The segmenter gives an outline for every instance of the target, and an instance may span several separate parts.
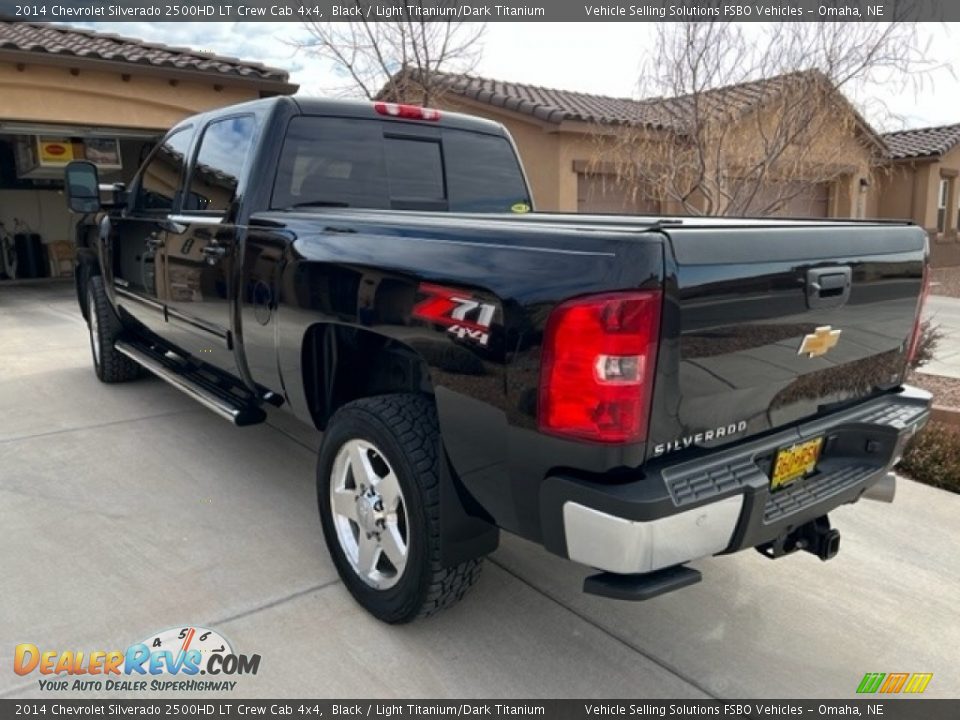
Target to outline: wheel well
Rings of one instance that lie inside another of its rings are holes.
[[[301,362],[305,394],[312,420],[317,429],[324,430],[329,419],[342,405],[360,398],[399,392],[420,392],[433,395],[427,364],[416,351],[400,342],[365,329],[327,323],[318,323],[308,328],[303,340]]]

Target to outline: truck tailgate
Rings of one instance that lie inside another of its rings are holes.
[[[669,245],[661,341],[648,441],[649,457],[663,455],[695,446],[716,447],[808,418],[894,387],[902,381],[922,285],[926,237],[921,229],[905,225],[840,224],[816,226],[735,226],[664,229]]]

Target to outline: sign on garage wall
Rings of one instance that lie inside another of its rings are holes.
[[[85,138],[83,142],[84,158],[102,169],[122,169],[119,141],[115,138]]]
[[[74,159],[74,147],[72,142],[68,139],[62,139],[42,137],[37,137],[37,144],[39,160],[41,165],[66,164]]]
[[[64,166],[73,160],[89,160],[102,170],[115,170],[122,169],[122,161],[119,142],[116,138],[93,138],[75,139],[47,136],[22,136],[17,141],[16,150],[18,177],[22,179],[62,179]]]

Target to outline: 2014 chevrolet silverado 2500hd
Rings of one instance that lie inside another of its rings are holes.
[[[94,165],[74,162],[66,171],[68,203],[81,219],[76,280],[80,306],[88,322],[96,374],[105,383],[131,380],[149,370],[239,426],[262,422],[273,405],[324,431],[317,469],[319,511],[326,542],[345,585],[362,605],[383,621],[402,622],[452,604],[476,581],[482,557],[496,547],[501,527],[598,571],[584,582],[587,592],[639,600],[700,580],[688,561],[754,547],[774,558],[801,548],[829,559],[840,539],[827,520],[829,510],[865,496],[892,496],[892,467],[929,412],[930,395],[902,384],[914,348],[926,279],[926,236],[919,228],[900,222],[801,221],[560,215],[536,212],[510,137],[499,124],[451,113],[384,103],[366,104],[282,97],[252,102],[185,119],[159,143],[129,186],[100,187]]]

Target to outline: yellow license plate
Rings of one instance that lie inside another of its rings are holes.
[[[773,467],[770,486],[772,490],[777,490],[807,475],[813,471],[819,458],[823,443],[823,436],[778,451]]]

